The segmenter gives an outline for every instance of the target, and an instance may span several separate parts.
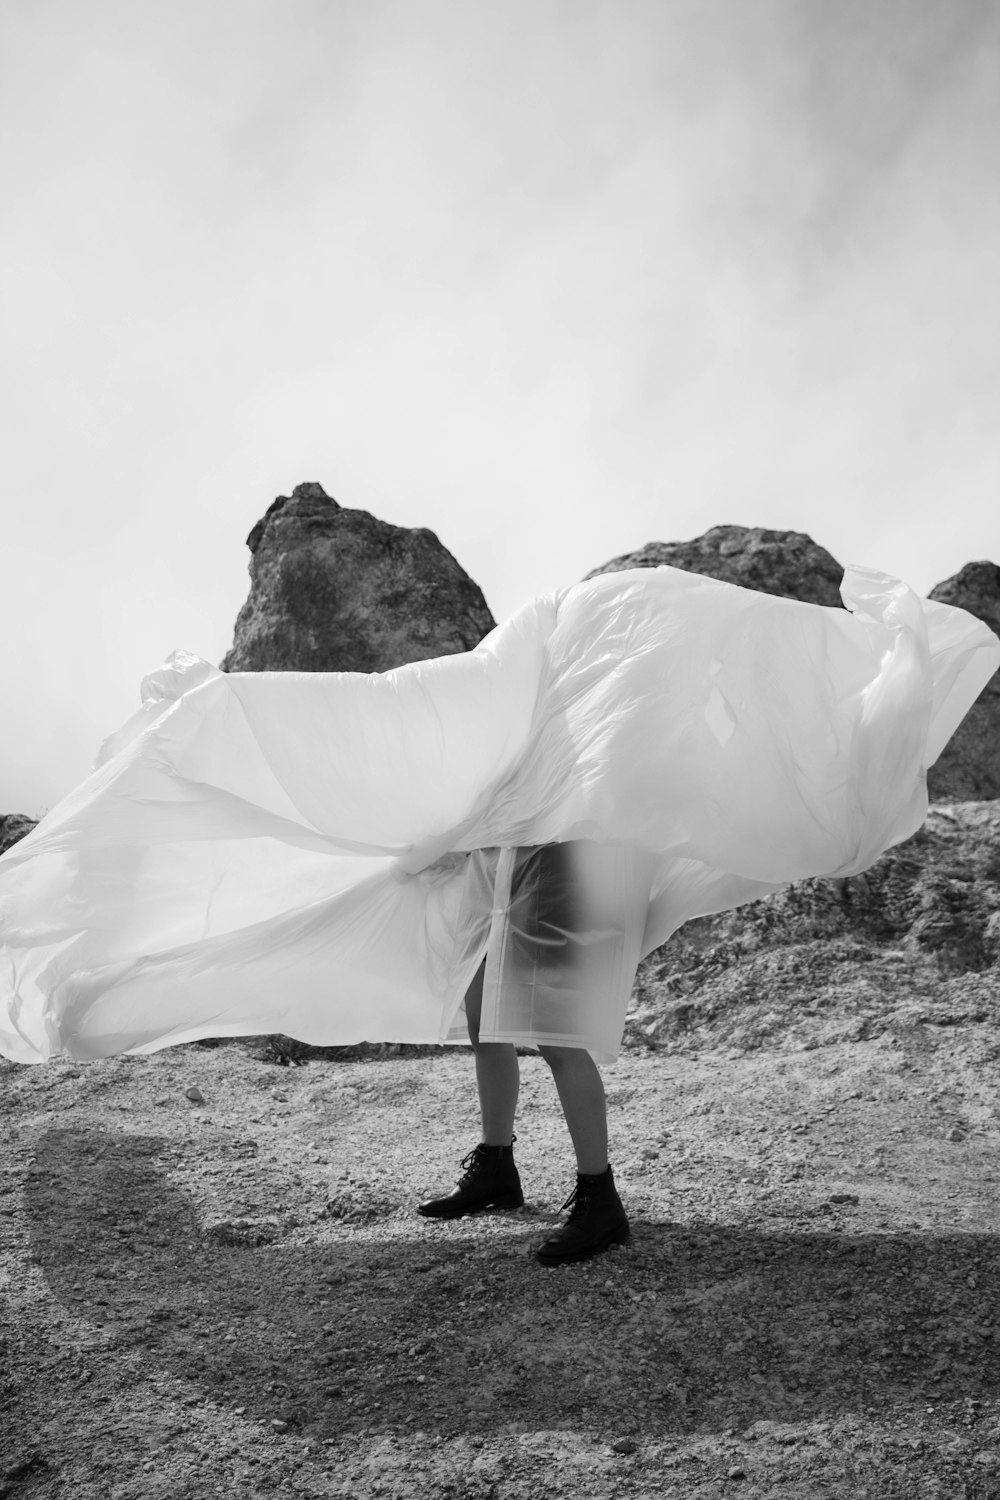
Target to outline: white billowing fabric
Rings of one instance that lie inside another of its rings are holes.
[[[474,940],[474,951],[481,952],[484,939],[487,946],[480,1033],[486,1039],[519,1043],[586,1046],[599,1059],[613,1061],[620,1043],[635,970],[642,955],[655,863],[653,855],[637,846],[576,840],[542,846],[473,851],[465,864],[464,909],[458,928]],[[457,1015],[445,1040],[468,1040],[464,1012]]]
[[[585,1046],[601,1059],[615,1055],[636,960],[691,917],[728,908],[808,875],[856,873],[919,827],[926,813],[925,773],[999,663],[1000,641],[968,613],[918,598],[904,584],[865,569],[850,570],[842,589],[848,612],[768,596],[669,568],[606,574],[531,603],[467,654],[419,662],[382,674],[225,673],[180,652],[143,684],[143,708],[104,746],[96,771],[0,860],[0,1051],[19,1062],[149,1051],[198,1038],[280,1031],[317,1044],[458,1039],[465,991],[487,952],[482,1038]]]

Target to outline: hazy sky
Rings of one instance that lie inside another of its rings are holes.
[[[649,539],[680,540],[721,522],[804,529],[839,557],[896,572],[923,592],[972,558],[1000,558],[1000,6],[989,0],[605,0],[4,0],[0,15],[2,521],[0,811],[40,812],[86,773],[101,738],[133,710],[140,678],[178,645],[217,661],[247,589],[245,535],[275,495],[306,479],[390,522],[431,527],[482,586],[496,616]]]

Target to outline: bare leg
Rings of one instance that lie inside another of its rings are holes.
[[[543,1046],[539,1049],[552,1072],[577,1159],[577,1169],[582,1175],[604,1174],[608,1166],[608,1136],[605,1091],[600,1073],[590,1054],[584,1048]]]
[[[519,1067],[515,1046],[507,1043],[481,1043],[479,1037],[485,964],[480,967],[466,994],[465,1003],[469,1034],[475,1055],[476,1075],[482,1122],[482,1141],[487,1145],[507,1146],[511,1144],[519,1092]]]
[[[515,1047],[509,1044],[480,1043],[484,966],[480,967],[465,996],[469,1035],[476,1057],[476,1072],[482,1121],[481,1143],[461,1161],[466,1170],[453,1190],[445,1195],[426,1200],[418,1205],[418,1213],[430,1219],[453,1219],[490,1208],[515,1209],[523,1206],[524,1198],[513,1154],[513,1126],[519,1090],[519,1069]]]

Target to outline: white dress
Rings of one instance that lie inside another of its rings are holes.
[[[857,873],[920,826],[927,810],[925,773],[1000,662],[1000,640],[967,612],[921,599],[895,579],[852,569],[842,585],[849,612],[763,595],[668,567],[607,574],[529,603],[469,653],[419,662],[382,674],[225,673],[180,652],[144,682],[142,709],[104,745],[97,769],[0,860],[0,1051],[20,1062],[150,1051],[201,1037],[283,1032],[313,1043],[456,1040],[464,1036],[462,996],[486,954],[482,1038],[585,1046],[601,1059],[615,1056],[636,962],[690,917],[732,907],[804,876]]]

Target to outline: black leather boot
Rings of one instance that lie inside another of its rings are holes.
[[[455,1218],[489,1209],[514,1209],[523,1206],[524,1199],[519,1176],[513,1157],[514,1136],[510,1146],[492,1146],[481,1142],[460,1163],[466,1170],[453,1191],[443,1197],[427,1200],[418,1205],[419,1214],[434,1218]]]
[[[554,1265],[587,1259],[627,1240],[630,1235],[629,1222],[615,1186],[611,1166],[604,1173],[597,1175],[578,1174],[576,1187],[562,1207],[572,1209],[565,1223],[542,1243],[536,1251],[536,1257],[543,1265]]]

